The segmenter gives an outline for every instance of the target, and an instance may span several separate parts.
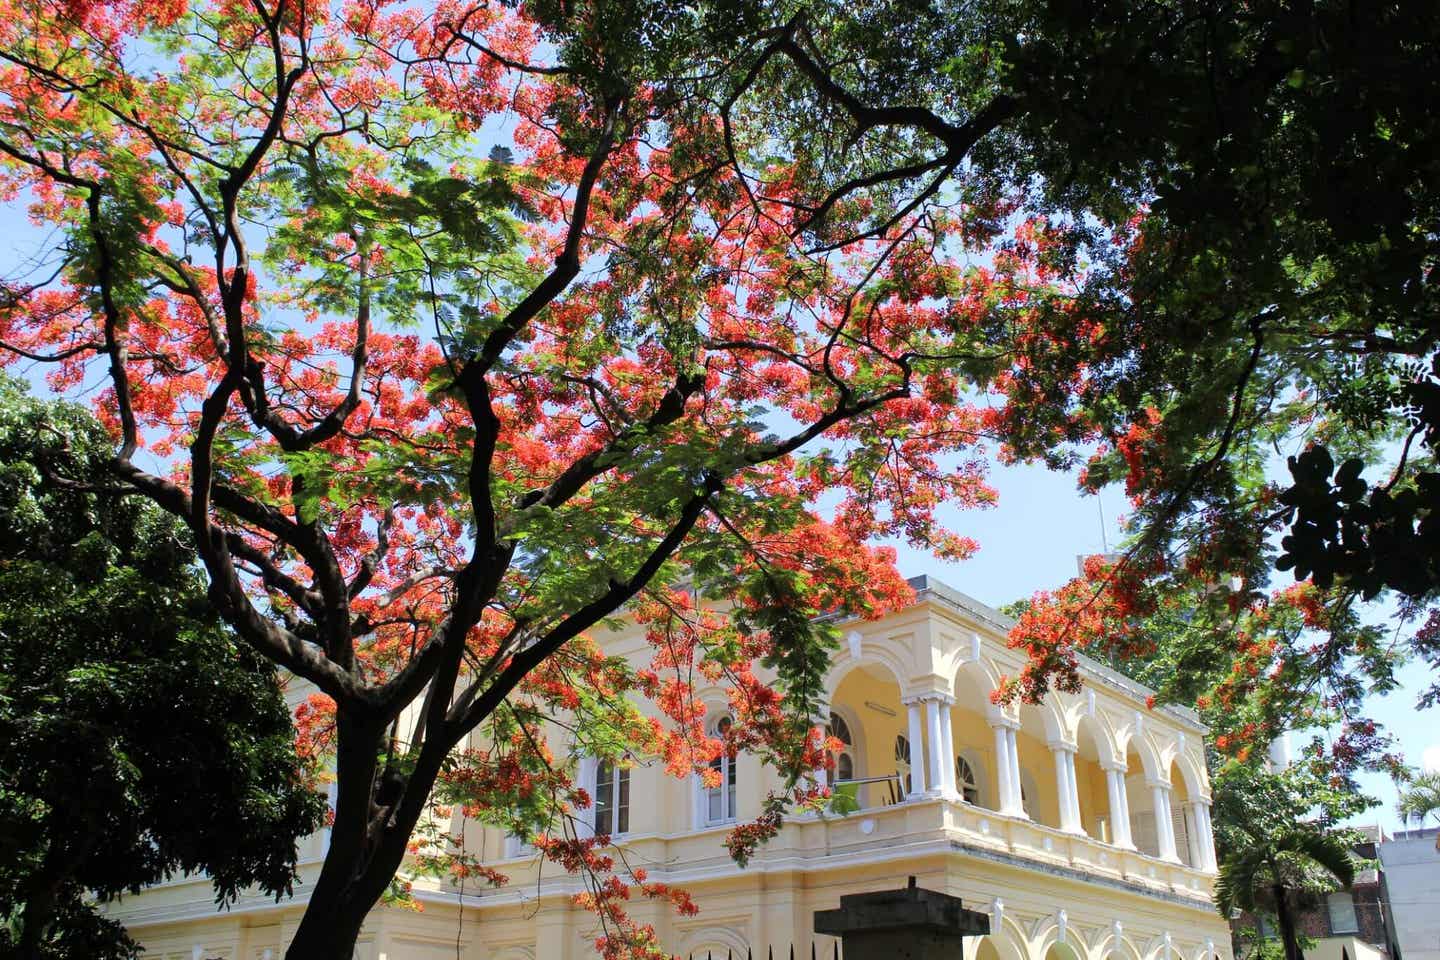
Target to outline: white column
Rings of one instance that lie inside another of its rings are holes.
[[[951,710],[952,702],[950,698],[941,699],[940,710],[941,747],[943,759],[942,768],[941,793],[946,799],[959,800],[960,796],[957,786]]]
[[[1213,837],[1213,827],[1211,821],[1209,804],[1202,800],[1191,803],[1193,822],[1193,836],[1198,847],[1199,857],[1196,863],[1197,869],[1208,872],[1214,872],[1217,868]]]
[[[1055,763],[1056,781],[1059,803],[1060,828],[1066,832],[1083,833],[1077,794],[1074,764],[1075,746],[1062,742],[1050,744]]]
[[[1024,798],[1018,758],[1017,730],[1016,726],[1007,726],[1006,731],[1012,790],[1011,798],[1014,815],[1028,819],[1028,814],[1024,806]]]
[[[1175,838],[1171,818],[1170,789],[1168,784],[1158,783],[1151,783],[1152,795],[1152,802],[1156,824],[1156,829],[1160,858],[1169,861],[1178,861]]]
[[[1199,834],[1199,816],[1196,803],[1190,802],[1185,805],[1182,812],[1185,822],[1187,837],[1187,849],[1190,867],[1199,870],[1204,869],[1204,856]]]
[[[819,722],[815,729],[818,734],[825,758],[822,762],[814,771],[816,787],[823,790],[828,786],[828,772],[829,752],[825,745],[826,736],[824,722]]]
[[[1131,835],[1128,803],[1123,767],[1105,766],[1113,846],[1124,849],[1135,849]]]
[[[943,771],[945,766],[941,752],[943,746],[940,721],[939,702],[935,697],[929,697],[924,700],[927,726],[927,738],[925,755],[929,758],[929,781],[931,785],[931,793],[943,793],[944,775]]]
[[[1009,742],[1005,725],[1001,722],[993,726],[995,737],[995,763],[997,774],[998,808],[1001,813],[1012,813],[1012,793],[1011,762],[1009,754]]]
[[[920,705],[918,701],[909,701],[908,705],[908,725],[910,748],[910,769],[911,785],[908,798],[917,798],[925,794],[924,759],[924,749]]]
[[[1067,766],[1067,771],[1069,782],[1070,793],[1075,802],[1076,829],[1081,835],[1085,835],[1085,830],[1079,807],[1079,796],[1074,759],[1074,755],[1072,752],[1070,761]]]
[[[1129,849],[1136,849],[1133,838],[1131,810],[1129,805],[1127,779],[1125,775],[1126,770],[1122,768],[1117,774],[1120,791],[1121,803],[1124,817],[1126,845]]]
[[[1025,816],[1023,805],[1016,739],[1014,727],[1008,719],[993,720],[996,737],[996,763],[998,776],[1000,797],[1000,812],[1013,816]]]

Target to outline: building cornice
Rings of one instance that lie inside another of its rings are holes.
[[[907,579],[915,591],[917,603],[933,601],[954,611],[977,624],[1003,636],[1016,624],[1014,619],[968,595],[928,575],[921,575]],[[1123,693],[1132,699],[1143,703],[1156,694],[1154,690],[1124,675],[1086,654],[1077,651],[1076,656],[1087,678],[1096,680],[1102,685]],[[1171,704],[1152,707],[1153,712],[1165,715],[1180,725],[1203,735],[1209,730],[1199,719],[1198,714],[1193,709]]]

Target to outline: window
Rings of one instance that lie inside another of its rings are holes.
[[[911,779],[911,748],[910,743],[905,735],[901,734],[896,736],[895,743],[895,758],[898,772],[902,780],[903,792],[908,795],[912,792]]]
[[[1181,801],[1176,798],[1172,797],[1171,808],[1171,824],[1175,839],[1176,852],[1181,861],[1188,866],[1195,866],[1191,861],[1189,818]]]
[[[836,780],[846,781],[855,779],[855,763],[853,755],[853,740],[847,722],[839,715],[832,712],[826,728],[827,737],[838,740],[845,745],[841,750],[834,752],[833,758]]]
[[[736,791],[737,781],[736,758],[728,746],[710,763],[710,767],[718,776],[718,785],[705,788],[705,814],[707,823],[721,823],[736,820]],[[724,740],[732,725],[731,717],[725,716],[716,723],[711,735]]]
[[[537,852],[533,844],[523,837],[509,834],[505,839],[505,846],[504,857],[509,858],[516,858],[532,856]]]
[[[978,779],[972,765],[965,757],[957,755],[955,759],[956,769],[956,783],[964,802],[977,805],[979,801],[979,794]]]
[[[628,833],[630,797],[630,771],[607,760],[599,762],[596,769],[596,784],[594,804],[595,819],[594,824],[595,833],[616,836]]]
[[[1358,933],[1358,925],[1354,900],[1352,894],[1346,891],[1339,891],[1328,894],[1327,903],[1331,931],[1332,935]]]

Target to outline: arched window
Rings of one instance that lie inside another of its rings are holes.
[[[711,824],[729,822],[736,819],[736,795],[737,781],[736,756],[727,746],[709,765],[718,777],[718,785],[705,787],[705,807],[706,821]],[[733,723],[729,716],[722,716],[712,728],[711,735],[723,740]]]
[[[895,759],[902,783],[904,793],[908,795],[911,791],[911,746],[907,737],[902,734],[898,734],[895,741]]]
[[[855,763],[853,753],[853,738],[846,722],[840,715],[832,712],[826,728],[827,737],[839,740],[845,746],[833,754],[836,779],[840,781],[855,779]]]
[[[956,781],[958,789],[964,801],[971,804],[979,804],[979,781],[975,771],[970,762],[963,756],[957,755],[955,759],[956,769]]]
[[[594,830],[596,834],[607,834],[613,837],[628,833],[630,805],[630,771],[607,760],[602,760],[597,764],[594,803]]]

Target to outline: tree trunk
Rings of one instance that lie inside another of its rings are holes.
[[[1297,934],[1286,897],[1286,891],[1283,886],[1277,885],[1273,889],[1277,922],[1285,952],[1286,960],[1304,960],[1303,953],[1300,947]]]
[[[322,903],[317,892],[310,899],[295,935],[287,950],[287,960],[301,960],[306,957],[315,960],[352,960],[358,935],[372,903],[358,903],[354,897],[328,898]]]
[[[404,861],[411,836],[439,772],[440,762],[423,752],[404,788],[405,803],[390,803],[385,813],[375,806],[380,738],[380,731],[341,716],[337,716],[336,814],[324,863],[294,937],[286,952],[286,960],[352,960],[355,944],[367,914],[381,898]],[[446,750],[432,748],[443,760]]]
[[[21,918],[21,928],[16,957],[20,960],[40,960],[45,937],[55,919],[55,914],[66,879],[66,868],[71,862],[79,859],[94,844],[87,840],[78,844],[79,853],[72,853],[72,848],[50,843],[35,875],[31,877],[25,895],[25,903]],[[53,820],[56,815],[52,814],[52,820],[45,833],[51,837],[61,835],[60,828]]]

